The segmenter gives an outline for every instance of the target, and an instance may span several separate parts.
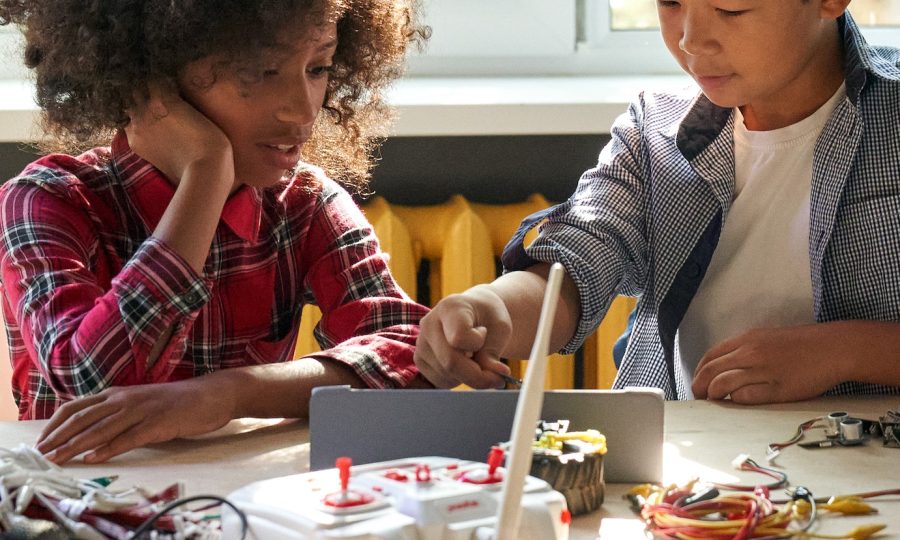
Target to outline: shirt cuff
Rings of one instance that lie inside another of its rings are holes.
[[[333,348],[311,354],[305,357],[337,362],[344,365],[353,371],[363,382],[367,387],[379,389],[392,388],[405,388],[419,373],[413,361],[414,346],[395,343],[377,344],[367,339],[365,343],[345,342]]]
[[[125,267],[117,280],[128,289],[140,292],[148,301],[171,305],[182,315],[188,315],[198,310],[211,299],[211,281],[197,274],[183,258],[161,240],[149,237]]]
[[[121,316],[140,371],[147,372],[150,380],[163,375],[168,365],[167,359],[172,355],[181,354],[186,333],[201,309],[210,300],[212,282],[199,276],[183,258],[161,241],[151,237],[142,246],[113,281],[113,287]],[[173,330],[167,346],[153,366],[145,363],[153,346],[171,329]]]

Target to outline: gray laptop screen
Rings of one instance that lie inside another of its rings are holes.
[[[315,470],[333,467],[337,457],[348,456],[357,464],[421,456],[440,456],[485,462],[490,446],[509,439],[519,391],[385,390],[358,390],[343,386],[315,388],[310,403],[310,467]],[[642,388],[623,390],[562,390],[545,392],[542,413],[543,420],[569,419],[571,430],[597,429],[606,435],[609,450],[604,462],[606,481],[616,483],[660,482],[662,478],[662,450],[664,426],[663,397],[659,390]]]

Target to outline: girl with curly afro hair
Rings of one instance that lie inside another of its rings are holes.
[[[86,0],[0,0],[0,24],[15,24],[25,35],[24,61],[34,75],[49,154],[30,165],[0,190],[0,267],[4,312],[13,360],[13,390],[22,420],[52,417],[37,447],[59,464],[87,451],[85,461],[98,462],[145,444],[211,431],[238,417],[305,417],[312,387],[331,383],[377,388],[426,385],[413,363],[413,349],[424,308],[410,300],[393,281],[370,225],[337,181],[364,190],[372,150],[391,118],[381,93],[401,72],[406,49],[427,39],[427,29],[417,22],[417,0]],[[290,363],[303,306],[315,302],[324,313],[315,333],[323,351]]]

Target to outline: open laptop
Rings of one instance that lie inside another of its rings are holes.
[[[509,439],[519,392],[515,390],[462,391],[444,390],[363,390],[342,386],[314,388],[310,404],[310,468],[316,470],[334,467],[336,457],[349,456],[358,464],[420,456],[440,456],[484,462],[492,445]],[[662,449],[664,433],[664,399],[659,389],[636,388],[623,390],[558,390],[545,392],[541,418],[547,421],[570,419],[570,431],[596,428],[606,436],[609,450],[604,462],[606,481],[612,483],[660,482],[662,478]]]

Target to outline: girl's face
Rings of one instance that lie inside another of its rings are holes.
[[[250,82],[241,80],[240,73],[221,73],[213,79],[215,57],[205,58],[189,64],[180,78],[179,83],[183,98],[216,124],[230,140],[233,149],[236,183],[260,187],[268,186],[278,182],[298,164],[301,146],[310,137],[315,120],[324,102],[330,69],[337,44],[337,30],[335,22],[312,28],[295,45],[276,60],[265,60],[268,64],[261,67],[261,79]],[[211,85],[202,82],[214,80]]]
[[[781,123],[790,124],[813,112],[835,92],[843,77],[835,21],[850,0],[662,0],[657,3],[662,34],[668,49],[685,71],[693,77],[710,100],[723,107],[741,107],[745,117],[766,120],[770,125],[756,128],[771,129]]]

